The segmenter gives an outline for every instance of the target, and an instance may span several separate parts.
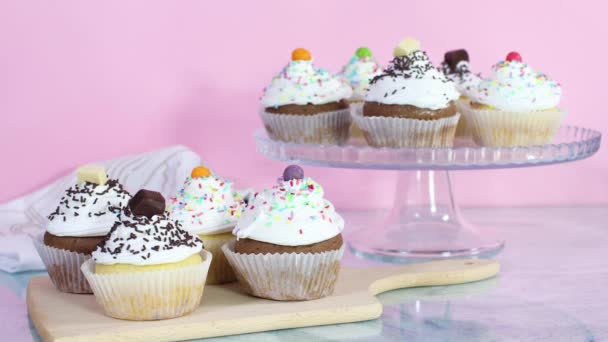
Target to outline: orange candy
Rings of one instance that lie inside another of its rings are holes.
[[[192,178],[200,178],[207,177],[211,175],[211,173],[209,169],[203,166],[199,166],[197,167],[196,167],[192,170],[191,175]]]
[[[311,56],[309,51],[303,48],[298,48],[292,51],[292,61],[305,60],[311,60]]]

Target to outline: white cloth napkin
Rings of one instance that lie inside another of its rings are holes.
[[[43,232],[47,221],[46,216],[53,211],[67,188],[76,182],[76,173],[72,173],[34,192],[4,204],[0,205],[0,269],[10,273],[32,270],[41,270],[45,269],[33,245],[32,238]],[[185,146],[174,146],[168,148],[132,156],[97,163],[105,166],[110,176],[119,180],[127,190],[133,194],[143,188],[160,192],[166,197],[172,196],[182,184],[183,180],[188,176],[193,168],[201,164],[200,156]]]

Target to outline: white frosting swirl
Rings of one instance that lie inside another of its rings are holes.
[[[450,80],[454,82],[457,90],[461,95],[466,97],[470,99],[476,99],[477,92],[478,86],[482,79],[481,77],[477,75],[472,73],[469,68],[469,62],[465,60],[459,61],[456,66],[456,69],[446,75]]]
[[[110,230],[122,208],[127,205],[131,197],[129,193],[123,189],[122,185],[116,180],[110,179],[103,185],[99,185],[91,183],[82,183],[76,184],[67,189],[58,206],[48,217],[49,222],[47,226],[47,231],[51,234],[58,236],[86,237],[91,236],[105,236]]]
[[[105,240],[93,251],[92,256],[96,263],[110,265],[118,263],[136,265],[152,265],[179,262],[201,251],[203,247],[202,241],[181,228],[180,224],[170,219],[165,215],[156,215],[151,218],[134,215],[125,207],[121,216],[121,221],[115,223]]]
[[[451,101],[458,99],[460,95],[456,89],[454,83],[432,65],[425,52],[418,50],[405,56],[395,57],[385,72],[373,79],[365,99],[368,102],[376,102],[384,104],[411,105],[416,107],[434,110],[446,108],[450,105]]]
[[[231,231],[239,218],[245,205],[243,201],[243,195],[233,190],[231,181],[222,179],[214,174],[206,177],[187,178],[182,189],[180,189],[176,195],[169,200],[169,205],[167,210],[171,218],[180,222],[183,228],[194,234],[216,234]]]
[[[351,59],[342,69],[340,76],[344,77],[350,85],[353,91],[351,98],[351,100],[358,101],[363,101],[368,90],[370,81],[376,76],[382,73],[382,66],[372,57],[359,57],[355,55]]]
[[[299,246],[313,244],[330,239],[341,233],[344,227],[344,220],[335,210],[332,204],[323,197],[324,193],[322,187],[309,177],[287,181],[280,180],[278,184],[257,194],[248,205],[233,232],[238,238],[247,238],[258,241],[286,246]]]
[[[284,105],[293,104],[300,105],[313,104],[313,105],[330,103],[350,98],[352,91],[349,85],[343,79],[332,74],[326,70],[314,68],[312,61],[302,60],[292,61],[276,76],[272,80],[270,85],[266,87],[260,103],[265,107],[278,107]]]
[[[539,111],[554,108],[558,106],[560,102],[562,92],[560,84],[555,81],[551,80],[544,74],[534,70],[526,64],[515,60],[511,61],[502,61],[493,66],[493,73],[491,77],[480,82],[476,99],[476,102],[488,105],[500,110],[516,112]]]

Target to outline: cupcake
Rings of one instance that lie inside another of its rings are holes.
[[[381,66],[372,55],[372,53],[370,49],[366,47],[361,47],[356,50],[355,55],[351,57],[350,61],[343,67],[339,75],[345,79],[352,88],[352,94],[349,100],[350,103],[363,103],[365,100],[365,95],[369,86],[370,81],[375,77],[381,74],[382,70]]]
[[[91,257],[91,253],[109,231],[117,219],[122,208],[126,206],[131,196],[116,179],[108,179],[105,169],[101,166],[87,165],[77,169],[77,183],[66,190],[57,207],[48,217],[48,223],[45,233],[34,240],[36,248],[47,269],[50,278],[57,289],[63,292],[74,293],[92,293],[90,288],[80,269],[81,264]]]
[[[92,253],[92,258],[85,262],[81,268],[91,287],[97,301],[109,317],[130,320],[155,320],[173,318],[188,314],[199,306],[202,296],[208,269],[212,258],[210,253],[202,250],[203,244],[199,238],[190,234],[165,214],[164,199],[160,193],[141,189],[123,210],[120,221],[116,222],[107,236]]]
[[[308,300],[320,298],[332,294],[340,269],[340,260],[343,254],[344,247],[341,233],[345,223],[329,201],[325,199],[322,187],[309,177],[304,177],[304,171],[298,166],[288,166],[276,185],[257,194],[247,206],[233,233],[238,240],[224,245],[223,250],[245,292],[258,297],[276,300]]]
[[[237,280],[220,247],[228,242],[233,241],[234,237],[231,233],[237,222],[245,205],[242,195],[234,190],[231,181],[223,179],[216,175],[211,173],[209,169],[200,166],[193,169],[190,177],[186,179],[183,186],[175,196],[171,198],[167,210],[170,217],[180,223],[183,228],[192,234],[197,235],[205,242],[205,249],[213,255],[213,260],[211,264],[207,278],[207,285],[228,283]]]
[[[544,74],[533,69],[522,61],[520,54],[516,52],[510,52],[505,59],[492,67],[492,77],[482,80],[478,85],[476,98],[470,103],[468,115],[472,124],[473,136],[475,142],[483,146],[503,147],[538,145],[550,143],[558,129],[566,113],[558,107],[562,95],[561,85],[557,82],[550,79]]]
[[[441,65],[441,69],[446,76],[455,83],[456,88],[460,95],[459,99],[455,101],[456,108],[461,115],[456,131],[456,136],[471,136],[471,131],[466,116],[467,110],[470,100],[476,97],[477,88],[481,80],[481,76],[471,73],[469,65],[469,56],[466,50],[461,49],[446,52],[444,56],[444,60]]]
[[[352,89],[352,95],[348,102],[350,105],[352,110],[356,110],[355,108],[363,105],[364,99],[371,80],[382,72],[382,68],[381,66],[372,55],[372,53],[370,49],[366,47],[361,47],[356,50],[355,55],[351,57],[350,61],[343,67],[339,75],[345,79],[350,85]],[[354,121],[351,125],[350,136],[362,136],[362,133]]]
[[[426,53],[420,50],[420,44],[412,39],[405,39],[394,49],[394,58],[386,70],[371,81],[362,111],[354,114],[355,121],[362,130],[367,141],[373,147],[452,147],[456,126],[460,117],[453,102],[460,97],[453,82],[431,64]]]
[[[292,61],[277,75],[273,78],[271,84],[265,88],[261,101],[263,108],[260,113],[267,132],[272,139],[298,143],[336,144],[341,144],[346,141],[351,121],[347,102],[353,91],[343,78],[334,75],[323,69],[315,68],[312,62],[310,53],[304,49],[295,49],[292,54]]]

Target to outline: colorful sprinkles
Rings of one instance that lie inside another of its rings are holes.
[[[353,90],[353,97],[362,100],[369,86],[371,80],[382,72],[382,67],[372,56],[371,51],[367,48],[362,47],[357,50],[355,55],[350,60],[342,69],[339,75],[347,80]]]
[[[273,201],[263,201],[260,208],[260,203],[254,199],[251,204],[246,207],[244,211],[251,211],[256,210],[266,212],[270,219],[266,221],[265,226],[269,227],[275,224],[292,224],[296,222],[297,216],[304,211],[308,214],[307,219],[312,221],[321,220],[329,222],[333,222],[332,215],[327,214],[330,212],[334,213],[332,204],[323,198],[323,188],[308,176],[302,179],[293,179],[288,181],[282,182],[267,190],[263,193],[266,198],[273,198]],[[301,210],[304,208],[312,209],[315,214],[310,215],[311,211],[305,211]],[[303,234],[302,228],[298,230]],[[258,203],[257,207],[253,202]]]
[[[531,68],[526,64],[519,61],[520,57],[516,58],[512,57],[511,60],[504,60],[499,62],[492,67],[493,74],[492,78],[483,80],[478,87],[478,96],[477,100],[482,103],[494,106],[498,104],[502,104],[511,107],[515,110],[528,108],[545,109],[551,108],[557,106],[561,97],[561,85],[557,82],[550,79],[544,73],[536,71]]]
[[[202,226],[211,224],[217,226],[235,223],[241,215],[243,208],[245,205],[242,196],[232,190],[232,182],[227,180],[222,179],[215,175],[211,175],[203,178],[196,178],[188,177],[183,186],[174,197],[170,198],[168,209],[172,217],[184,224]]]
[[[314,67],[311,59],[303,59],[305,55],[303,51],[297,50],[298,59],[290,61],[272,80],[269,86],[265,88],[261,100],[262,104],[266,107],[278,107],[283,105],[292,104],[304,105],[309,104],[321,104],[325,103],[336,102],[350,97],[351,93],[350,86],[340,77],[335,76],[325,69]]]

